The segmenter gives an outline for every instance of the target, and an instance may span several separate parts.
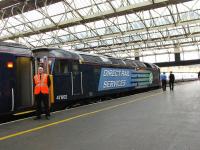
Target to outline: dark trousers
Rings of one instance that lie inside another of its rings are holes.
[[[166,80],[162,80],[162,87],[163,91],[166,91],[166,84],[167,84]]]
[[[36,113],[37,117],[40,117],[42,112],[42,103],[43,101],[46,116],[50,116],[49,103],[49,95],[47,94],[43,94],[39,93],[41,94],[35,95],[36,104],[37,108],[37,112]]]
[[[169,81],[169,85],[171,91],[172,90],[174,89],[174,81]]]

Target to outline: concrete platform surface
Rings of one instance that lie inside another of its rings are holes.
[[[11,123],[0,125],[0,150],[200,150],[200,81],[175,86],[175,91],[162,92],[161,90],[156,90],[149,92],[121,98],[116,99],[96,104],[63,111],[53,114],[51,120],[41,119],[43,120],[36,121],[31,118]]]

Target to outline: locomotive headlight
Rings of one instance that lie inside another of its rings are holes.
[[[7,68],[12,69],[14,67],[13,62],[7,62]]]

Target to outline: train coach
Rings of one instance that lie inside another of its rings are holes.
[[[19,44],[11,43],[0,42],[0,115],[2,116],[5,114],[11,114],[19,110],[22,110],[34,105],[32,89],[32,53],[27,47]]]
[[[50,102],[52,107],[64,108],[71,102],[79,100],[83,101],[90,98],[99,97],[107,95],[121,93],[129,91],[140,90],[159,87],[160,83],[159,76],[160,78],[160,70],[156,65],[128,59],[123,60],[111,57],[98,55],[75,51],[71,51],[55,48],[39,48],[31,50],[24,46],[18,44],[0,43],[0,60],[1,64],[0,69],[0,114],[12,114],[16,115],[25,113],[22,112],[32,112],[28,110],[34,109],[33,84],[33,77],[37,72],[38,66],[42,64],[46,73],[50,75],[51,82],[50,93]]]

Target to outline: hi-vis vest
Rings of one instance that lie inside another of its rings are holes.
[[[35,84],[34,93],[36,95],[40,93],[45,94],[49,94],[48,84],[48,80],[46,79],[48,79],[48,75],[46,74],[41,74],[41,78],[40,79],[40,75],[38,74],[34,76],[34,80]]]

